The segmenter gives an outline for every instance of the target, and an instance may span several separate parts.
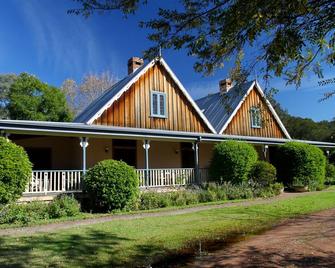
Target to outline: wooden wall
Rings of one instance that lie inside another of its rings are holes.
[[[253,89],[248,96],[224,132],[226,134],[236,135],[253,136],[263,137],[282,138],[286,138],[285,135],[269,109],[259,93],[256,89]],[[250,108],[254,106],[261,107],[263,124],[262,128],[251,128],[250,112]]]
[[[184,96],[165,69],[158,64],[152,67],[125,93],[97,119],[92,124],[114,126],[169,130],[193,132],[211,132],[192,106]],[[167,95],[167,118],[156,118],[150,116],[150,90],[165,92]]]

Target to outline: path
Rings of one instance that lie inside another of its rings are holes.
[[[48,224],[29,227],[15,228],[4,229],[0,229],[0,236],[22,236],[59,230],[88,225],[113,221],[116,220],[122,220],[137,219],[149,217],[170,216],[175,215],[179,215],[201,211],[220,208],[228,207],[249,206],[259,204],[268,204],[278,200],[286,199],[298,196],[308,195],[315,194],[312,192],[308,192],[306,193],[284,193],[279,196],[267,199],[261,199],[251,200],[239,202],[230,202],[222,204],[212,205],[206,205],[184,208],[164,210],[163,211],[151,212],[129,214],[121,215],[112,215],[94,218],[54,223]]]
[[[187,267],[200,267],[204,268],[221,267],[297,267],[335,267],[335,209],[330,209],[301,218],[288,221],[262,234],[226,247],[207,256],[199,258],[189,262]]]

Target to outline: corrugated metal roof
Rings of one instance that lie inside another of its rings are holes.
[[[251,81],[245,83],[241,85],[236,85],[232,88],[226,93],[222,94],[220,92],[213,94],[207,96],[200,99],[196,100],[196,102],[211,124],[215,129],[217,133],[219,133],[241,101],[242,101],[248,90],[252,85],[255,81]]]
[[[122,90],[124,86],[128,83],[140,72],[148,65],[151,63],[149,62],[143,65],[134,72],[130,74],[115,84],[109,89],[105,91],[102,95],[95,100],[77,116],[74,120],[74,122],[79,123],[86,123],[97,113],[98,113],[101,108],[102,107],[110,100]]]
[[[281,144],[291,141],[297,141],[315,145],[320,147],[333,148],[335,147],[335,143],[314,141],[284,139],[280,138],[273,138],[245,136],[219,134],[172,131],[152,129],[117,127],[93,125],[89,125],[82,123],[54,122],[17,120],[16,120],[0,120],[0,137],[2,133],[17,134],[22,134],[54,136],[85,137],[106,138],[104,137],[115,138],[143,139],[160,140],[183,141],[191,141],[218,142],[228,140],[235,140],[244,141],[256,144],[266,144],[270,145]]]

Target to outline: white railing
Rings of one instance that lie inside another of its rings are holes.
[[[80,192],[82,189],[82,170],[42,170],[40,171],[32,171],[32,178],[24,193],[42,193],[46,194],[48,193],[71,192]]]
[[[191,168],[169,168],[165,169],[148,169],[148,175],[146,176],[146,169],[137,169],[137,174],[139,175],[140,183],[140,187],[155,187],[172,186],[176,186],[187,185],[192,184],[196,182],[195,177],[195,169]]]
[[[82,170],[45,170],[41,171],[32,171],[32,178],[24,193],[27,194],[39,193],[46,194],[50,193],[75,192],[81,192],[83,187],[82,180]],[[146,169],[137,169],[136,171],[139,177],[140,183],[140,187],[153,187],[176,186],[181,186],[194,184],[198,182],[205,182],[208,180],[208,169],[199,169],[198,181],[196,179],[196,173],[194,168],[168,168],[164,169],[148,169],[148,176],[146,176]]]

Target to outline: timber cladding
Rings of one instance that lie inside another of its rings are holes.
[[[224,132],[224,134],[236,135],[251,136],[278,138],[284,138],[286,137],[264,100],[258,91],[254,87],[244,101],[240,108],[235,115],[232,120],[228,125]],[[253,107],[260,107],[262,120],[262,128],[252,128],[251,125],[250,109]]]
[[[159,64],[155,64],[134,83],[122,96],[103,112],[101,116],[92,123],[98,125],[127,127],[168,130],[192,132],[203,132],[212,133],[202,119],[164,68]],[[166,100],[167,118],[159,118],[151,116],[151,110],[150,97],[151,91],[157,91],[166,93]]]

